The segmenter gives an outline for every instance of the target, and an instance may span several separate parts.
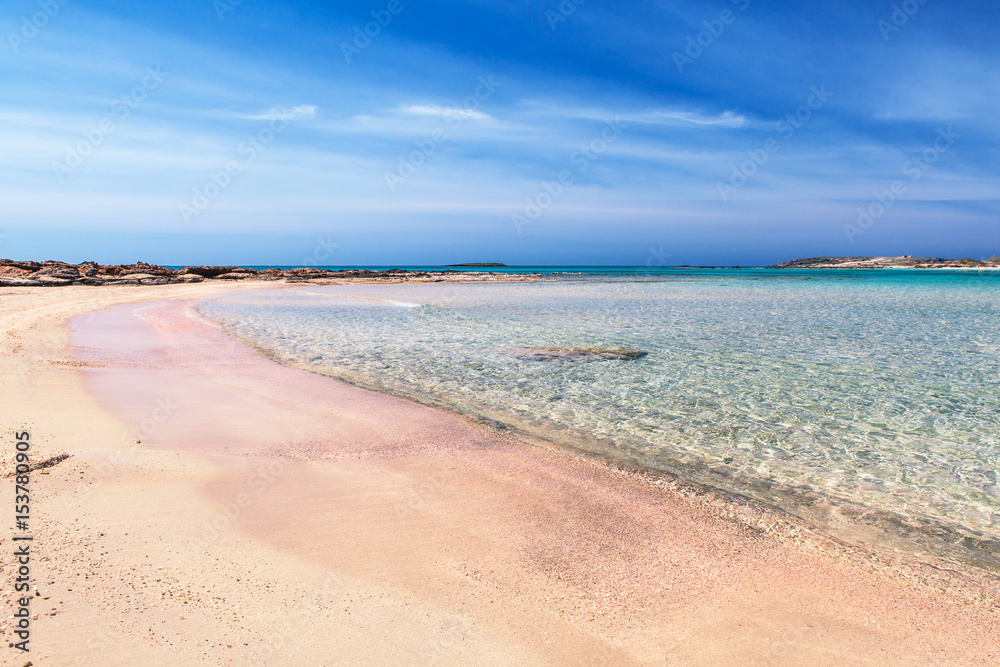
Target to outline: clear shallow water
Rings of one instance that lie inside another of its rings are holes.
[[[960,535],[1000,539],[1000,275],[963,273],[750,271],[678,272],[626,277],[593,276],[536,283],[314,286],[291,290],[239,292],[200,305],[201,311],[289,362],[368,386],[428,398],[599,452],[615,451],[645,466],[676,471],[783,505],[781,489],[795,490],[960,530]],[[518,347],[630,347],[650,352],[635,361],[531,360],[517,357]]]

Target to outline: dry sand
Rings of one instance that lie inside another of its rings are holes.
[[[0,290],[1,458],[9,465],[15,430],[30,430],[36,461],[65,452],[72,458],[33,474],[33,566],[38,588],[29,656],[4,646],[4,665],[285,665],[424,664],[963,665],[1000,663],[1000,620],[996,579],[851,550],[769,511],[668,482],[656,482],[584,459],[523,442],[462,418],[273,363],[193,314],[188,300],[235,286],[199,285],[126,288],[27,288]],[[13,558],[2,560],[5,600],[11,610]],[[69,318],[107,306],[115,308],[74,321],[76,352],[70,347]],[[13,500],[13,480],[5,477],[1,497]]]

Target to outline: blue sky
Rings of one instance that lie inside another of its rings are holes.
[[[642,3],[392,0],[346,3],[209,0],[126,4],[88,0],[0,1],[0,256],[114,262],[285,264],[431,264],[481,260],[519,264],[765,264],[799,256],[900,254],[987,257],[1000,254],[1000,5],[993,0],[797,3],[756,0]]]

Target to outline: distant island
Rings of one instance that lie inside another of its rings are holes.
[[[462,263],[458,264],[443,265],[445,268],[466,267],[506,267],[507,265],[500,263]]]
[[[868,269],[889,268],[944,269],[1000,268],[1000,257],[993,257],[987,260],[977,260],[969,258],[957,259],[927,258],[903,256],[899,257],[820,257],[796,259],[767,267],[773,269]]]

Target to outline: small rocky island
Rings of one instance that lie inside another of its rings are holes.
[[[100,286],[105,285],[158,285],[212,281],[241,281],[245,280],[299,282],[346,280],[380,282],[432,282],[473,280],[477,281],[496,280],[509,281],[537,279],[537,274],[514,275],[465,271],[410,271],[402,269],[375,270],[349,269],[336,271],[316,268],[270,269],[259,269],[231,266],[197,266],[175,269],[140,262],[128,265],[103,265],[93,262],[74,264],[57,261],[36,262],[0,259],[0,287],[54,287],[74,285]]]
[[[977,260],[969,258],[959,259],[924,258],[908,256],[899,257],[820,257],[797,259],[788,261],[768,267],[772,269],[868,269],[891,268],[941,269],[1000,268],[1000,257],[993,257],[987,260]]]

